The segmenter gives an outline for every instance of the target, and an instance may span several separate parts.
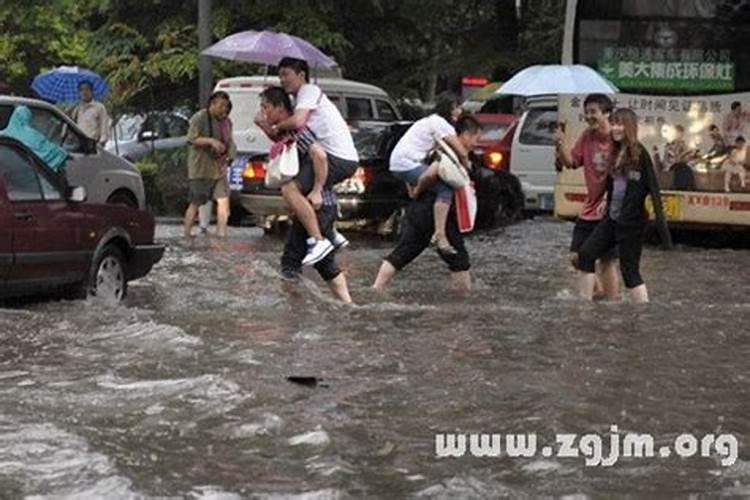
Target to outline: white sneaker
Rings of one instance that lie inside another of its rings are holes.
[[[335,249],[333,245],[328,239],[317,240],[313,238],[309,238],[307,241],[308,251],[302,262],[303,265],[313,265],[320,261]]]
[[[350,243],[348,239],[340,233],[334,229],[334,234],[332,239],[330,240],[333,245],[335,250],[347,247]]]

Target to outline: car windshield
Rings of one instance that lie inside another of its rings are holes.
[[[360,158],[376,158],[378,155],[378,151],[381,139],[387,126],[381,124],[368,124],[367,126],[351,127],[353,141]]]
[[[504,135],[508,128],[508,125],[497,123],[487,123],[482,125],[482,129],[480,137],[480,142],[495,142],[500,140]]]
[[[140,129],[145,119],[144,115],[124,115],[119,119],[114,127],[113,139],[115,136],[118,142],[135,140]]]

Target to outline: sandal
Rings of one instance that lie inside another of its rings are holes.
[[[441,246],[438,242],[437,236],[433,236],[431,241],[431,245],[435,248],[438,254],[448,256],[454,256],[458,254],[458,251],[449,243],[445,246]]]

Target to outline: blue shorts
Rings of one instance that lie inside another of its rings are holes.
[[[423,163],[419,166],[409,170],[401,171],[391,171],[394,177],[412,186],[416,185],[419,178],[428,168],[428,165]],[[441,181],[439,181],[428,190],[432,192],[436,195],[437,200],[450,204],[453,196],[453,189],[448,185]]]

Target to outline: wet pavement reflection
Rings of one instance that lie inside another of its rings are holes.
[[[90,302],[45,301],[0,309],[0,498],[207,498],[318,499],[349,498],[600,498],[618,496],[665,498],[704,495],[741,498],[750,496],[750,300],[750,251],[741,249],[708,249],[680,245],[674,253],[647,247],[642,269],[653,303],[643,308],[628,304],[582,303],[576,297],[576,276],[565,259],[572,225],[540,217],[468,239],[476,288],[466,296],[450,290],[448,273],[439,259],[429,251],[397,277],[392,289],[382,295],[369,289],[381,260],[393,243],[357,234],[339,257],[357,306],[339,305],[312,270],[298,284],[281,280],[278,263],[282,242],[254,228],[231,228],[229,240],[201,236],[184,243],[178,226],[160,225],[156,237],[170,245],[163,259],[147,277],[131,285],[126,303],[119,307]],[[435,433],[537,433],[540,445],[553,445],[555,433],[598,433],[607,441],[612,424],[624,432],[651,433],[658,445],[669,444],[680,434],[733,433],[739,441],[739,457],[733,466],[722,467],[719,457],[622,458],[612,467],[586,467],[583,457],[436,457]]]

